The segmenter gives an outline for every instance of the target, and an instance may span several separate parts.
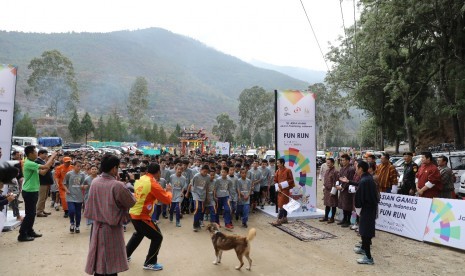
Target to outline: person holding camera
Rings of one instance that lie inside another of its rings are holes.
[[[46,170],[42,170],[39,174],[40,187],[39,192],[39,199],[37,205],[37,217],[46,217],[52,213],[46,212],[45,209],[46,200],[48,195],[48,191],[50,187],[53,183],[53,177],[50,169]],[[48,151],[44,149],[40,149],[38,152],[38,158],[34,161],[41,165],[45,164],[48,157]]]
[[[22,190],[22,195],[25,205],[25,215],[19,231],[18,241],[23,242],[28,241],[32,241],[36,238],[43,236],[35,232],[33,228],[36,214],[36,208],[38,200],[40,187],[39,171],[42,173],[48,171],[54,162],[58,152],[53,152],[46,164],[42,165],[35,162],[38,156],[35,145],[25,147],[24,152],[27,158],[24,163],[23,172],[25,181],[24,182]]]

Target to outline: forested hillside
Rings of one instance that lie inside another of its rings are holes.
[[[244,89],[257,85],[269,90],[278,89],[306,89],[309,84],[271,70],[258,68],[229,55],[224,54],[193,39],[158,28],[151,28],[137,31],[122,31],[107,33],[73,33],[49,34],[10,32],[0,32],[0,63],[5,63],[18,65],[17,99],[23,111],[29,111],[33,117],[44,116],[44,109],[33,96],[26,99],[25,92],[28,87],[26,81],[31,72],[27,67],[32,58],[39,57],[44,51],[56,49],[71,60],[74,66],[80,97],[79,109],[86,111],[98,116],[115,110],[124,115],[126,111],[127,99],[132,84],[139,75],[148,80],[149,96],[149,110],[147,116],[158,123],[172,127],[177,123],[184,125],[196,124],[202,127],[211,127],[215,121],[216,116],[222,112],[226,112],[237,118],[237,98]]]

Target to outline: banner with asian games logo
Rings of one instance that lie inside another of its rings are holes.
[[[313,211],[316,207],[316,149],[315,94],[308,91],[288,90],[275,91],[276,103],[276,144],[277,158],[284,158],[286,162],[286,167],[292,170],[295,183],[295,187],[291,192],[291,197],[298,201],[302,207],[297,212]]]

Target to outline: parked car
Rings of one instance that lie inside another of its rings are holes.
[[[265,154],[264,159],[268,160],[268,162],[271,158],[275,158],[276,157],[275,150],[267,150]]]
[[[317,167],[321,166],[322,164],[326,162],[326,155],[324,151],[317,151],[316,161]]]
[[[81,148],[82,144],[78,143],[69,143],[62,146],[62,151],[66,152],[67,151],[79,151]]]
[[[246,155],[249,156],[257,155],[257,150],[255,149],[249,149],[248,151],[247,149]]]

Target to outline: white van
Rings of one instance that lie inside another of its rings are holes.
[[[13,136],[12,139],[12,145],[16,145],[18,146],[25,147],[31,145],[38,146],[38,139],[34,137],[25,137]]]

